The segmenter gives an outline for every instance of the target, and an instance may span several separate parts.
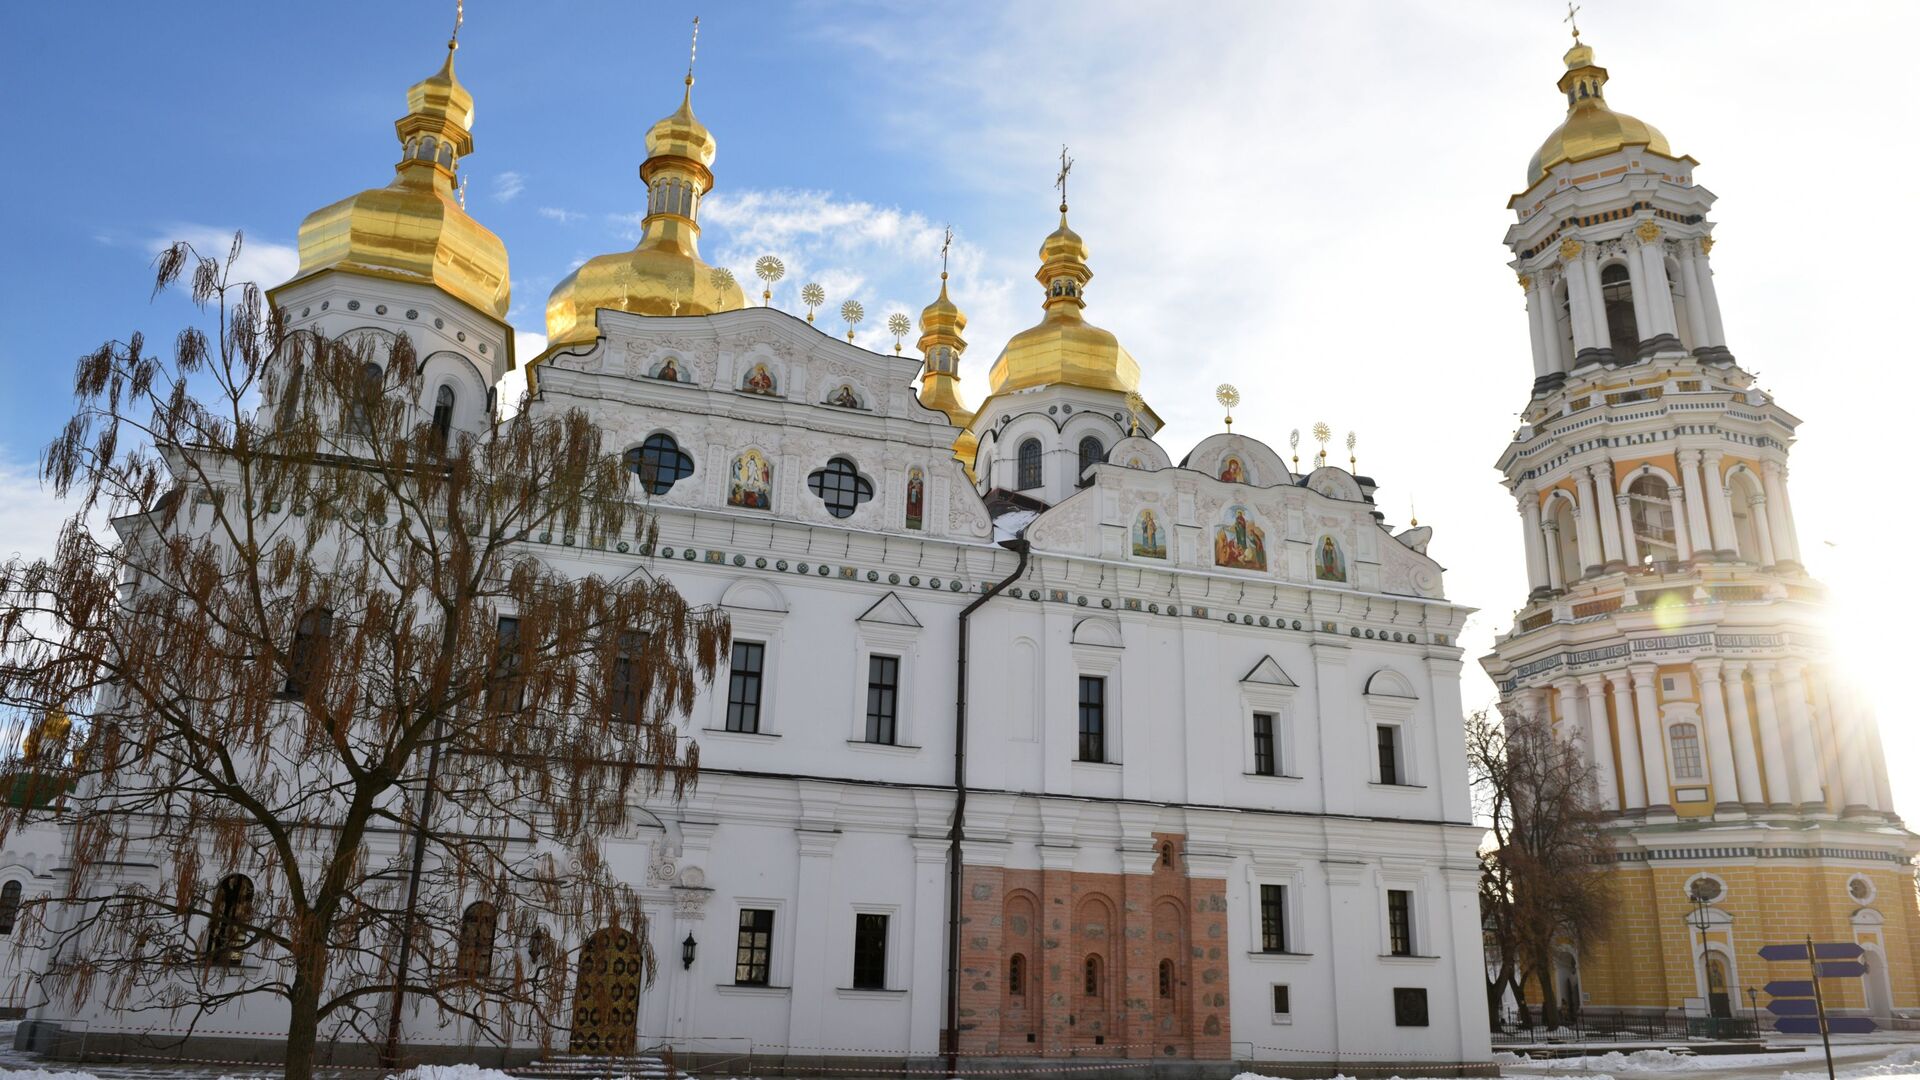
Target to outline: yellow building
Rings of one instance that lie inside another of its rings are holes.
[[[1484,663],[1508,714],[1544,715],[1588,753],[1604,807],[1615,814],[1616,920],[1607,940],[1570,943],[1557,959],[1556,989],[1563,1001],[1587,1007],[1764,1017],[1768,980],[1806,977],[1805,965],[1761,962],[1761,945],[1815,940],[1860,943],[1868,975],[1830,983],[1830,1005],[1883,1018],[1920,1006],[1920,962],[1913,862],[1920,843],[1894,813],[1884,755],[1872,709],[1836,674],[1825,633],[1827,591],[1802,568],[1788,488],[1788,454],[1799,421],[1761,388],[1728,348],[1711,271],[1713,193],[1695,183],[1695,159],[1675,152],[1657,128],[1609,107],[1606,71],[1577,36],[1558,84],[1568,112],[1532,158],[1506,239],[1529,311],[1535,380],[1520,425],[1498,463],[1519,510],[1531,593]]]

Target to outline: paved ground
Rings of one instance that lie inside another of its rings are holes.
[[[1776,1038],[1768,1040],[1770,1049],[1791,1048],[1790,1052],[1717,1056],[1701,1055],[1690,1060],[1639,1062],[1630,1057],[1623,1063],[1619,1058],[1597,1053],[1587,1058],[1563,1058],[1551,1063],[1530,1063],[1505,1066],[1503,1075],[1519,1077],[1551,1077],[1562,1080],[1607,1073],[1621,1080],[1630,1077],[1666,1076],[1688,1080],[1737,1080],[1782,1077],[1789,1074],[1824,1077],[1827,1068],[1820,1041]],[[1870,1036],[1835,1037],[1834,1058],[1836,1072],[1864,1070],[1904,1050],[1920,1052],[1920,1033],[1885,1032]],[[1875,1075],[1890,1080],[1920,1080],[1920,1064]]]

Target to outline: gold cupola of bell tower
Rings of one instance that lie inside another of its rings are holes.
[[[717,273],[699,257],[699,205],[714,185],[713,164],[718,146],[711,132],[695,115],[691,106],[692,68],[690,63],[679,108],[647,130],[647,156],[638,171],[647,191],[641,238],[633,250],[598,256],[587,261],[554,288],[547,305],[548,348],[592,342],[598,337],[596,311],[605,308],[652,316],[702,315],[745,308],[745,295],[731,274]]]

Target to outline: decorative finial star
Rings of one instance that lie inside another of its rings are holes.
[[[1580,42],[1580,33],[1576,19],[1577,13],[1580,8],[1573,0],[1569,0],[1568,7],[1568,14],[1564,20],[1571,26],[1571,34],[1577,46]]]
[[[1063,214],[1067,211],[1067,180],[1074,162],[1068,155],[1068,147],[1063,143],[1060,157],[1061,165],[1057,176],[1055,185],[1061,193],[1061,204],[1060,209]]]

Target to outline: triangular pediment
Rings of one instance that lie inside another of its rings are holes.
[[[889,592],[862,614],[857,621],[867,623],[878,623],[918,628],[922,625],[913,615],[896,593]]]
[[[1284,671],[1271,656],[1264,656],[1243,678],[1241,682],[1286,687],[1298,686]]]

